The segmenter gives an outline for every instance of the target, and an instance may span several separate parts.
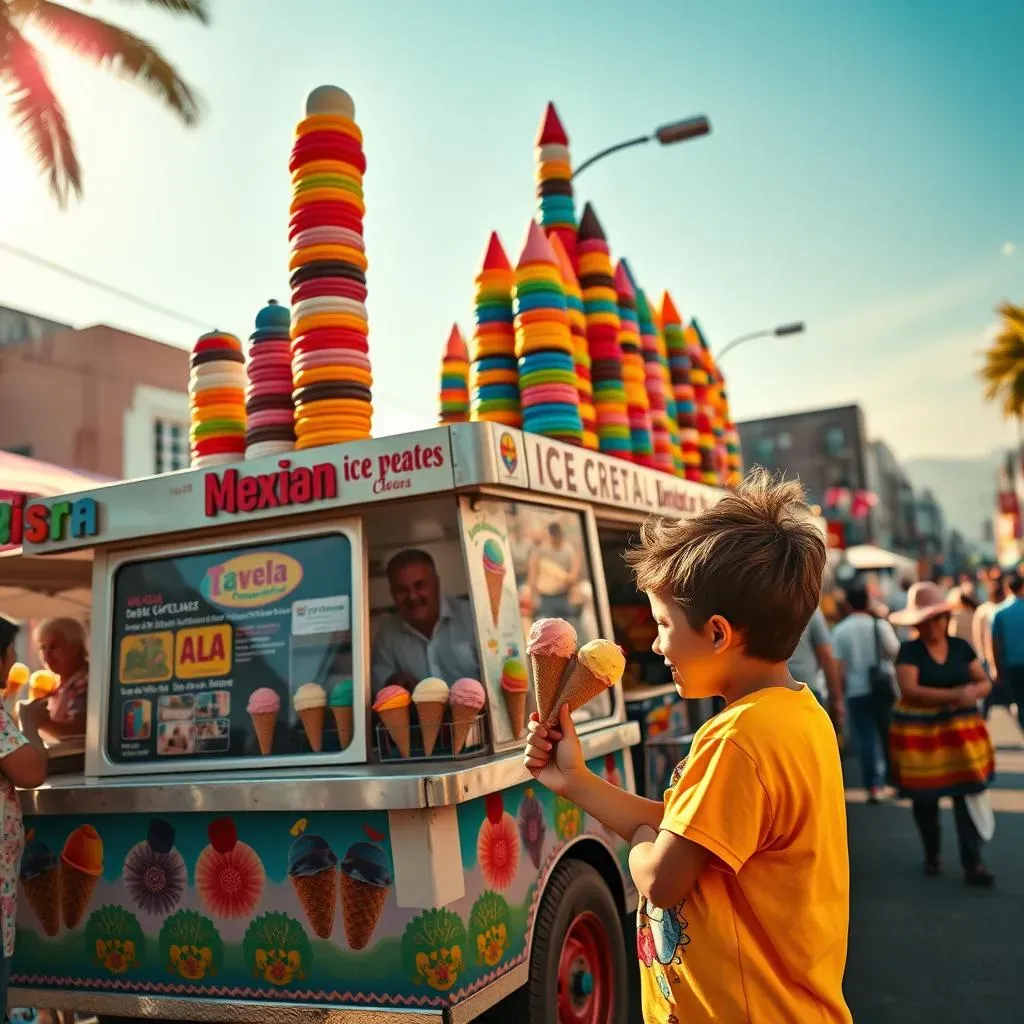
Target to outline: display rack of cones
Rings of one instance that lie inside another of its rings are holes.
[[[582,444],[583,429],[580,413],[572,337],[570,332],[565,294],[555,254],[540,227],[531,219],[516,270],[513,294],[518,366],[524,430],[576,445]]]
[[[654,455],[650,403],[646,382],[646,375],[637,315],[635,290],[625,262],[620,260],[615,270],[615,282],[620,323],[619,340],[633,455],[637,463],[652,468],[656,466]]]
[[[195,468],[207,468],[231,463],[244,458],[246,443],[246,417],[245,396],[246,374],[242,343],[235,335],[219,331],[212,331],[197,339],[191,354],[189,384],[191,465]]]
[[[568,137],[553,103],[549,103],[541,120],[535,142],[535,151],[538,209],[538,219],[546,235],[558,237],[571,261],[575,258],[577,227],[572,179],[573,175]]]
[[[602,226],[589,202],[581,215],[577,239],[577,269],[584,307],[597,432],[600,452],[629,460],[633,458],[619,339],[619,317],[614,275],[607,241]]]
[[[351,96],[335,86],[320,86],[308,95],[305,118],[298,124],[290,161],[293,194],[289,228],[290,256],[292,367],[296,420],[297,448],[301,449],[371,437],[372,377],[369,359],[365,245],[363,235],[365,154]]]
[[[470,418],[475,421],[491,421],[513,427],[522,426],[518,366],[515,351],[515,332],[512,294],[515,276],[498,235],[495,231],[490,236],[481,268],[475,279],[474,331],[470,351]]]
[[[691,376],[691,362],[689,348],[681,317],[668,291],[663,296],[660,314],[666,347],[679,427],[684,477],[692,481],[701,481],[701,461],[695,392]]]
[[[468,349],[462,334],[457,324],[453,324],[447,341],[444,355],[442,359],[440,389],[440,425],[468,422],[469,417],[469,360]]]

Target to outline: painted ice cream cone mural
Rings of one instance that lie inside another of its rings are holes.
[[[97,831],[90,825],[82,825],[68,836],[60,857],[59,875],[62,915],[65,927],[70,930],[76,927],[84,917],[103,868],[103,843]]]
[[[449,692],[449,703],[452,715],[452,752],[455,756],[462,751],[470,730],[486,704],[486,694],[483,686],[477,679],[463,678],[453,683]]]
[[[489,538],[483,543],[482,554],[482,559],[485,581],[493,623],[496,628],[499,621],[506,572],[505,557],[501,546],[494,538]]]
[[[342,749],[347,748],[352,741],[354,728],[354,715],[353,711],[354,691],[353,680],[349,677],[345,677],[333,686],[329,700],[329,706],[338,732],[339,744]]]
[[[526,668],[521,659],[512,657],[503,663],[500,685],[513,736],[519,738],[525,729],[528,680]]]
[[[553,706],[546,719],[546,724],[553,725],[557,721],[560,707],[565,703],[572,712],[582,707],[621,679],[625,666],[625,659],[620,648],[612,642],[604,639],[596,639],[582,646],[567,669]]]
[[[440,389],[440,425],[466,422],[469,418],[469,355],[467,346],[458,325],[454,324],[451,329],[442,361]]]
[[[340,877],[341,902],[346,940],[350,948],[356,951],[364,949],[370,942],[393,883],[393,874],[386,852],[371,842],[357,842],[349,847],[341,862]]]
[[[372,707],[379,717],[387,732],[403,757],[407,758],[411,756],[410,711],[411,698],[409,693],[404,687],[397,685],[384,686],[377,696]]]
[[[313,752],[321,752],[323,748],[323,729],[328,697],[323,687],[315,683],[306,683],[299,687],[293,696],[293,707],[302,723],[305,734]]]
[[[263,862],[251,845],[239,841],[235,824],[231,818],[220,818],[211,822],[207,829],[209,844],[200,853],[195,866],[195,884],[204,907],[215,917],[225,919],[239,919],[251,917],[259,905],[263,895],[266,877]]]
[[[156,916],[165,916],[181,902],[187,883],[187,870],[181,854],[174,847],[176,830],[165,819],[155,818],[149,824],[146,840],[133,847],[125,857],[123,872],[125,886],[136,906],[145,913]]]
[[[547,830],[542,807],[534,794],[534,789],[531,787],[526,790],[520,806],[518,818],[518,825],[522,843],[535,868],[540,869],[543,847]]]
[[[54,938],[59,932],[61,920],[60,876],[57,859],[47,844],[30,836],[23,854],[19,872],[22,889],[45,934]]]
[[[336,899],[338,884],[337,857],[323,837],[302,832],[292,843],[288,855],[288,876],[310,925],[317,936],[326,939],[332,935],[337,904]]]
[[[576,630],[566,620],[551,618],[541,618],[533,623],[528,636],[526,650],[532,664],[537,709],[542,721],[548,720],[563,676],[576,651],[577,643]]]
[[[549,102],[541,121],[535,141],[535,153],[539,223],[549,237],[557,237],[570,257],[574,259],[577,228],[572,180],[573,175],[568,137],[553,103]]]
[[[280,696],[274,690],[267,687],[262,687],[255,690],[250,696],[247,706],[247,710],[256,736],[260,751],[264,755],[268,755],[272,752],[276,725],[281,704]]]
[[[435,677],[429,677],[420,681],[413,690],[412,701],[416,709],[419,722],[423,751],[426,756],[432,756],[448,704],[449,688],[443,680]]]

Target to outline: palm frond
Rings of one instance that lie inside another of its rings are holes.
[[[997,310],[1001,320],[1000,328],[983,354],[983,362],[978,374],[984,386],[983,391],[987,401],[999,403],[1003,416],[1020,420],[1024,415],[1024,308],[1005,301]]]
[[[209,24],[210,20],[209,6],[206,0],[120,0],[123,2],[136,4],[140,3],[149,6],[163,9],[169,13],[193,18],[204,24]]]
[[[199,100],[192,89],[157,49],[142,39],[122,28],[47,0],[10,0],[11,14],[45,33],[70,52],[90,60],[121,78],[139,84],[159,99],[188,126],[194,125],[200,118]]]
[[[61,207],[65,207],[71,194],[80,197],[82,192],[81,170],[62,107],[50,87],[42,60],[34,48],[8,19],[3,19],[3,54],[0,63],[0,83],[6,96],[9,113],[17,129],[22,133],[30,153],[46,176],[52,193]]]

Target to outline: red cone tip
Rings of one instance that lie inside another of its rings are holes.
[[[448,338],[446,350],[446,357],[455,359],[468,360],[468,348],[461,332],[457,324],[453,324]]]
[[[565,286],[574,291],[580,291],[580,285],[565,247],[557,233],[551,233],[548,239],[555,256]]]
[[[535,142],[537,147],[549,144],[560,144],[568,147],[569,140],[553,103],[549,102],[539,127]]]
[[[619,296],[632,299],[635,299],[635,291],[629,277],[623,262],[620,260],[616,266],[614,278],[616,291]]]
[[[589,202],[584,207],[579,224],[577,238],[581,241],[596,240],[607,241],[602,226]]]
[[[481,269],[483,271],[491,270],[510,271],[511,266],[499,236],[497,232],[492,232],[488,244]]]
[[[677,326],[681,325],[681,318],[669,292],[667,290],[663,293],[661,308],[661,318],[663,326]]]
[[[525,243],[518,262],[518,268],[529,264],[538,263],[545,263],[557,265],[557,258],[542,230],[535,221],[530,220]]]

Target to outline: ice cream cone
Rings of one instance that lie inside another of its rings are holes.
[[[21,879],[24,891],[46,935],[54,938],[59,932],[61,916],[61,906],[59,874],[57,868],[30,879]]]
[[[466,741],[469,730],[479,715],[479,710],[459,705],[452,705],[452,754],[460,753]]]
[[[345,934],[350,948],[356,951],[364,949],[371,939],[387,898],[389,887],[374,885],[355,878],[343,871],[341,875],[341,901]]]
[[[567,704],[571,713],[583,706],[607,688],[608,683],[591,672],[574,658],[567,670],[561,687],[548,714],[544,719],[545,723],[550,726],[558,722],[559,709],[562,704]]]
[[[503,567],[500,572],[490,571],[484,571],[493,623],[496,628],[499,621],[499,616],[504,586],[505,571]]]
[[[426,701],[415,704],[420,725],[423,748],[426,755],[431,757],[440,729],[447,704],[439,701]]]
[[[307,876],[290,876],[297,895],[308,920],[316,935],[325,939],[330,937],[333,931],[337,877],[335,868],[332,864],[329,868]]]
[[[525,727],[525,715],[527,694],[525,690],[516,692],[504,690],[503,696],[511,724],[513,735],[517,738],[521,736]]]
[[[392,739],[401,752],[402,756],[407,758],[411,755],[409,706],[407,704],[401,707],[388,709],[378,712],[383,723]]]
[[[65,860],[61,860],[59,885],[60,889],[62,913],[65,926],[69,930],[75,928],[83,918],[87,909],[99,877],[83,872],[69,864]]]
[[[324,707],[314,707],[300,711],[299,715],[311,748],[315,752],[321,752],[323,745]]]
[[[351,743],[353,735],[353,707],[334,707],[332,710],[339,737],[339,745],[344,749]]]
[[[272,751],[277,718],[277,712],[250,713],[251,721],[258,740],[261,753],[266,756]]]
[[[552,655],[532,654],[531,659],[533,669],[536,704],[541,720],[545,721],[550,713],[562,679],[573,659]]]

